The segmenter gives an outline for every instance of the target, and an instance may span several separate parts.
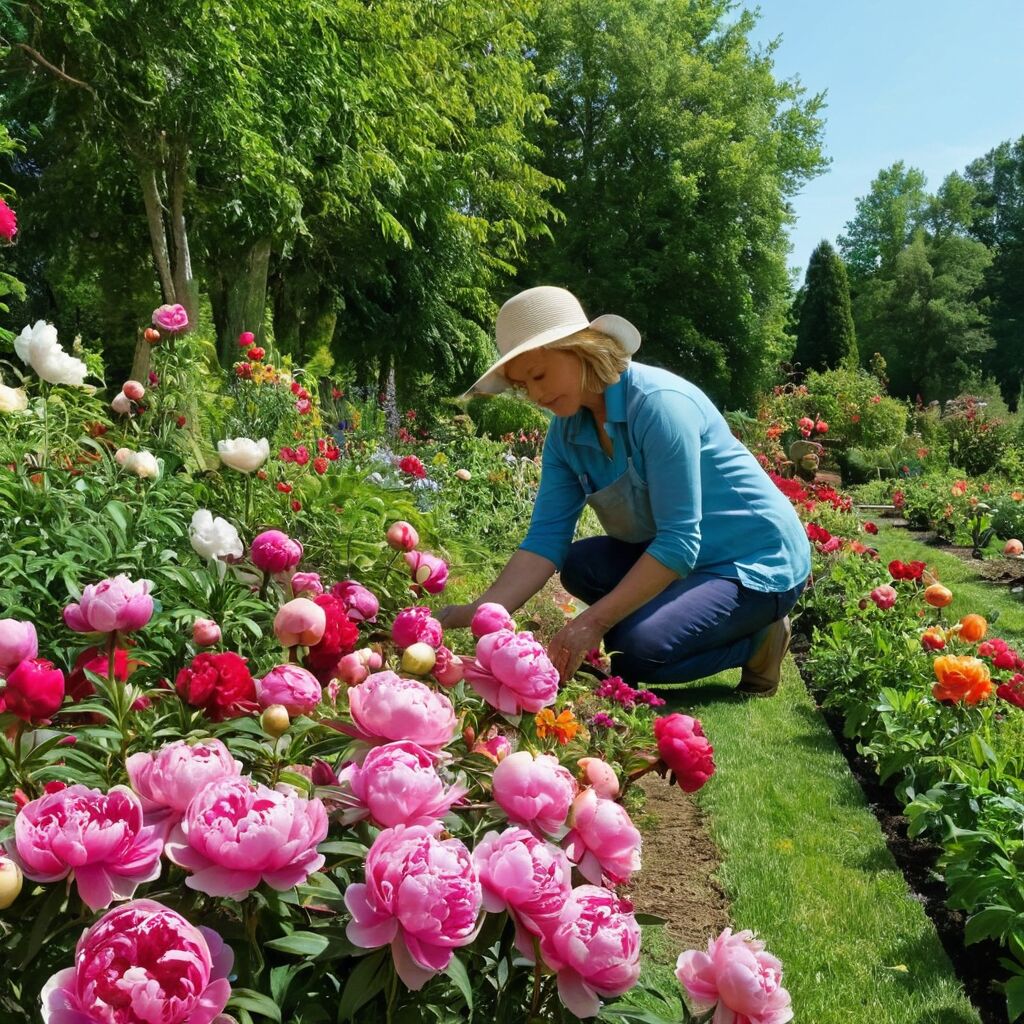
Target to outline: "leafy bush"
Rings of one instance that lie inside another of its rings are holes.
[[[1012,494],[1001,499],[996,503],[991,516],[991,523],[996,535],[1003,540],[1012,538],[1021,539],[1024,535],[1024,490],[1011,492]]]
[[[476,424],[480,434],[499,439],[511,433],[529,432],[536,429],[546,431],[549,421],[548,415],[526,400],[515,395],[501,394],[496,396],[474,398],[469,402],[467,411]]]
[[[941,420],[941,427],[950,463],[961,468],[970,475],[978,475],[988,472],[996,466],[1012,439],[1013,429],[1007,421],[991,414],[986,402],[973,395],[962,395],[947,402]]]

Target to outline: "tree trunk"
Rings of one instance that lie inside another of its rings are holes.
[[[226,366],[233,362],[237,353],[237,337],[244,331],[252,331],[258,344],[264,340],[265,327],[264,322],[271,243],[270,238],[258,239],[242,252],[224,253],[217,266],[211,286],[210,293],[218,335],[218,349],[222,364]]]
[[[190,323],[194,323],[198,315],[198,306],[191,264],[184,209],[187,180],[187,144],[179,143],[172,152],[169,189],[171,200],[171,233],[174,249],[174,258],[172,268],[175,300],[186,308]]]

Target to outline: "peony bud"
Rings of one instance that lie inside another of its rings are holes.
[[[115,396],[110,404],[111,410],[119,415],[128,415],[131,411],[131,403],[129,397],[122,392]]]
[[[23,884],[23,877],[21,869],[16,863],[0,855],[0,910],[5,910],[11,906],[20,894]]]
[[[151,345],[153,345],[160,341],[160,332],[154,328],[149,327],[144,330],[144,340]]]
[[[318,643],[323,637],[327,625],[326,614],[323,608],[307,598],[296,598],[281,606],[275,617],[274,624],[275,633],[284,647],[292,647],[300,645],[309,647]]]
[[[248,348],[255,344],[256,339],[254,333],[250,331],[242,331],[238,337],[238,345],[243,348]]]
[[[413,550],[419,542],[419,537],[415,528],[405,521],[397,521],[390,526],[386,533],[386,540],[389,546],[395,550],[407,552]]]
[[[471,474],[469,470],[462,468],[455,471],[456,478],[464,482],[468,482],[471,478]]]
[[[140,382],[133,380],[127,380],[122,387],[122,393],[129,399],[133,401],[139,401],[144,397],[145,391],[144,387]]]
[[[290,726],[290,718],[287,710],[283,705],[275,704],[266,708],[261,715],[260,720],[261,726],[266,734],[273,738],[277,739],[286,733]]]
[[[412,644],[403,651],[401,663],[403,671],[416,675],[427,675],[433,668],[436,661],[436,654],[434,650],[429,644],[422,642],[417,642]]]
[[[1007,540],[1003,552],[1005,556],[1018,557],[1024,554],[1024,544],[1017,538]]]
[[[220,627],[215,621],[208,619],[197,619],[193,625],[193,642],[200,647],[209,647],[217,645],[221,641],[222,635]]]

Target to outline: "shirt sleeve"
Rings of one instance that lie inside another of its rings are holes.
[[[634,418],[634,435],[642,454],[652,511],[657,533],[647,550],[648,554],[682,577],[688,575],[696,563],[701,545],[702,496],[701,479],[701,450],[704,417],[699,407],[690,397],[674,391],[662,390],[649,394],[636,411]]]
[[[543,450],[541,480],[528,532],[520,547],[550,560],[560,571],[568,554],[579,517],[585,502],[584,490],[577,476],[567,462],[560,442],[553,427],[549,427]]]

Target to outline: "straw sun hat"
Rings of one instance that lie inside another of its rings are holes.
[[[496,343],[500,356],[466,393],[498,394],[509,386],[500,369],[524,353],[558,341],[588,328],[604,333],[617,341],[628,355],[635,353],[641,341],[638,329],[622,317],[608,313],[591,321],[586,316],[578,299],[566,289],[548,286],[540,286],[523,291],[506,301],[499,312],[496,323]]]

